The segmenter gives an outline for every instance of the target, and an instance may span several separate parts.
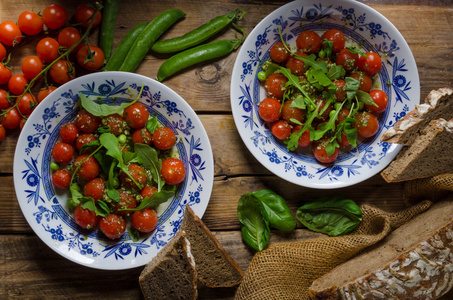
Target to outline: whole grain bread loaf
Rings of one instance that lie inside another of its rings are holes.
[[[397,121],[394,126],[386,131],[381,137],[381,142],[395,143],[405,145],[411,145],[423,129],[428,125],[430,121],[441,118],[449,120],[453,117],[453,88],[446,87],[431,91],[425,99],[425,103],[416,106],[416,108]]]
[[[436,299],[447,293],[453,286],[453,196],[433,205],[430,209],[414,218],[388,235],[385,239],[354,257],[313,282],[309,290],[309,294],[312,299]]]
[[[187,237],[191,244],[192,253],[194,257],[196,265],[198,279],[205,285],[209,287],[230,287],[239,284],[242,279],[243,273],[239,265],[235,262],[202,221],[193,211],[190,206],[186,206],[184,217],[181,227],[186,233]]]
[[[411,180],[419,178],[424,178],[451,172],[453,169],[453,157],[451,147],[453,144],[453,118],[447,122],[445,119],[432,120],[428,125],[414,141],[410,146],[405,146],[387,168],[381,172],[382,177],[388,182],[394,182]]]
[[[191,254],[190,243],[186,237],[184,231],[179,230],[175,235],[161,250],[145,267],[141,273],[139,278],[139,282],[144,299],[179,299],[183,300],[188,299],[197,299],[197,281],[195,263]]]

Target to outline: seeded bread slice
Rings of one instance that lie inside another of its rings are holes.
[[[309,289],[309,294],[312,299],[436,299],[447,293],[453,286],[453,196],[434,205],[426,211],[392,232],[382,241],[342,264],[323,276],[314,281]]]
[[[242,279],[243,274],[239,265],[235,262],[202,221],[187,204],[181,228],[186,232],[188,239],[192,246],[192,253],[195,260],[198,278],[203,284],[209,287],[230,287],[239,284]]]
[[[197,281],[195,263],[191,254],[190,243],[187,239],[184,231],[179,230],[175,235],[161,250],[145,267],[141,273],[139,279],[140,286],[145,299],[157,299],[161,300],[170,299],[197,299]]]
[[[403,147],[403,148],[396,158],[385,170],[381,172],[382,177],[388,182],[394,182],[410,180],[429,177],[451,172],[453,169],[453,156],[451,150],[453,143],[453,119],[448,121],[441,119],[431,121],[422,133],[414,141],[412,145]]]
[[[441,118],[449,120],[453,117],[453,89],[447,87],[431,91],[425,99],[425,103],[416,106],[416,108],[397,121],[393,127],[389,129],[382,135],[381,140],[382,142],[395,143],[405,145],[411,145],[423,129],[428,125],[430,121]]]

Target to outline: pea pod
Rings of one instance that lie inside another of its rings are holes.
[[[127,72],[134,72],[154,43],[166,30],[178,20],[186,15],[184,12],[178,9],[168,9],[161,13],[148,24],[141,33],[135,41],[130,49],[123,62],[119,70]]]
[[[243,39],[236,39],[232,40],[220,40],[194,47],[174,55],[165,61],[159,68],[157,76],[158,81],[162,81],[175,73],[198,63],[221,57],[228,54],[239,47],[243,41]]]
[[[232,22],[236,20],[240,20],[244,15],[245,11],[241,9],[238,9],[234,11],[224,15],[219,16],[215,18],[195,29],[181,36],[170,39],[164,40],[159,40],[154,43],[151,50],[158,53],[173,53],[182,51],[197,45],[205,41],[219,32]]]
[[[130,30],[127,33],[121,40],[117,46],[108,60],[104,68],[104,71],[118,71],[126,56],[135,41],[144,29],[148,24],[148,22],[144,22],[136,25]]]
[[[120,0],[105,0],[103,4],[102,21],[100,31],[99,46],[104,53],[105,58],[107,61],[112,52],[113,47],[114,31],[115,24],[119,9]]]

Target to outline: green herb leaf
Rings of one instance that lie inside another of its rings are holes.
[[[348,50],[353,53],[356,53],[362,56],[367,57],[368,55],[363,51],[359,49],[354,46],[350,46],[348,47],[344,47]]]
[[[127,103],[126,102],[122,103],[118,106],[114,106],[107,104],[103,103],[99,104],[92,100],[87,97],[80,92],[79,97],[80,95],[81,103],[82,107],[95,116],[101,116],[99,117],[107,116],[113,114],[117,114],[115,113],[121,114],[124,110],[126,108],[137,101],[139,98],[138,96],[134,101]]]
[[[332,54],[333,44],[334,44],[333,41],[330,41],[326,39],[323,39],[322,43],[324,46],[324,50],[326,54],[326,57],[329,58],[330,58]]]
[[[355,79],[351,77],[346,77],[345,80],[346,84],[346,88],[347,98],[349,100],[353,99],[356,95],[360,85],[360,81]]]
[[[159,123],[157,117],[152,117],[147,121],[146,126],[147,129],[152,135],[154,132],[157,128]]]
[[[153,148],[145,144],[137,143],[134,146],[134,150],[139,156],[143,162],[144,167],[151,172],[152,178],[156,184],[159,192],[164,184],[164,182],[161,177],[161,172],[162,164],[158,157],[157,151]]]
[[[140,238],[140,233],[135,227],[131,226],[129,226],[128,229],[128,234],[132,241],[134,242],[138,242]]]
[[[325,61],[317,61],[316,59],[316,55],[312,54],[304,57],[296,55],[293,56],[301,60],[305,63],[306,67],[310,67],[316,70],[321,70],[324,74],[327,73],[327,62]]]
[[[116,185],[118,185],[114,183],[118,182],[118,176],[115,172],[116,167],[116,163],[112,160],[108,174],[108,179],[105,185],[107,189],[107,196],[117,203],[120,199],[120,195],[118,190],[116,190]]]
[[[290,69],[282,67],[279,67],[279,70],[276,72],[283,74],[288,80],[288,81],[285,85],[285,87],[293,86],[301,92],[306,98],[305,98],[309,103],[310,105],[315,106],[315,104],[311,97],[304,89],[299,82],[299,77],[297,76],[292,74]]]
[[[97,216],[107,217],[110,212],[110,209],[106,203],[102,201],[98,201],[99,207],[97,206],[93,198],[90,198],[82,204],[82,208],[87,209],[88,209],[95,212]],[[101,204],[102,202],[102,206]]]
[[[340,79],[344,77],[346,73],[345,69],[340,65],[333,64],[326,74],[329,79],[333,81],[334,80]]]
[[[137,207],[129,209],[119,209],[119,211],[141,211],[147,208],[153,208],[153,209],[157,208],[160,204],[164,203],[174,196],[176,191],[176,186],[170,186],[170,190],[165,190],[163,189],[159,191],[156,191],[153,195],[149,197],[145,197],[142,201]]]
[[[362,213],[359,206],[353,201],[340,196],[328,197],[321,198],[313,202],[305,204],[297,209],[296,216],[299,221],[310,230],[327,234],[331,236],[336,236],[348,233],[357,228],[362,220]]]
[[[374,101],[370,95],[370,94],[360,90],[358,90],[356,95],[359,101],[364,103],[366,105],[372,105],[376,107],[378,107],[378,106]]]
[[[326,87],[331,87],[334,89],[336,89],[335,85],[332,82],[321,69],[309,69],[306,73],[307,79],[311,85],[312,85],[318,89],[319,90],[323,90],[325,86]]]

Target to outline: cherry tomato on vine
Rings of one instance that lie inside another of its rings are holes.
[[[33,36],[38,34],[42,31],[43,27],[43,22],[41,17],[36,13],[32,11],[24,11],[19,15],[18,22],[19,29],[24,33],[28,35]]]
[[[0,42],[8,46],[14,46],[21,42],[22,36],[22,34],[19,28],[14,22],[10,21],[5,21],[1,23],[0,24]]]
[[[21,120],[21,116],[17,108],[13,107],[7,112],[5,116],[2,117],[1,122],[3,126],[7,129],[15,129],[19,127]]]
[[[125,231],[126,229],[126,222],[124,218],[117,214],[111,213],[106,217],[101,219],[99,223],[99,227],[102,232],[103,232],[105,236],[111,239],[115,239],[121,237]]]
[[[149,208],[148,208],[141,211],[135,211],[133,215],[132,216],[132,224],[137,230],[141,232],[146,233],[153,231],[157,226],[158,218],[156,213],[153,209]]]
[[[20,95],[24,92],[25,88],[25,87],[28,83],[28,81],[23,74],[17,74],[12,76],[8,82],[8,88],[11,93],[15,95]]]
[[[170,185],[175,185],[183,181],[185,177],[186,173],[185,167],[183,163],[180,159],[171,157],[170,158],[166,158],[162,163],[161,175],[165,182]]]
[[[79,23],[84,23],[80,26],[87,28],[89,25],[90,21],[86,21],[94,14],[95,10],[94,8],[85,3],[78,6],[75,12],[75,18],[78,24]],[[100,23],[102,19],[102,16],[100,11],[98,11],[95,17],[93,22],[92,27],[93,28],[97,27]]]
[[[58,29],[63,26],[66,22],[68,18],[66,10],[61,6],[57,4],[50,4],[43,10],[42,15],[42,19],[44,24],[50,29]]]
[[[64,169],[59,169],[53,173],[51,179],[54,186],[60,189],[68,189],[70,185],[71,177],[71,175],[68,170]]]
[[[167,127],[159,127],[154,131],[153,136],[153,142],[155,147],[160,150],[167,150],[171,148],[175,144],[176,140],[176,136],[174,132],[171,128]]]
[[[10,69],[2,63],[0,63],[0,84],[4,84],[8,83],[8,82],[12,76],[12,73]]]
[[[21,67],[23,75],[29,80],[31,80],[34,78],[42,71],[43,67],[43,63],[41,59],[37,56],[27,56],[23,61]]]
[[[364,111],[357,114],[356,118],[358,122],[355,123],[358,132],[358,136],[366,138],[371,137],[375,135],[379,129],[379,123],[377,117],[370,113],[371,112]]]
[[[3,125],[0,124],[0,142],[4,140],[6,136],[6,131]]]
[[[6,56],[7,52],[6,49],[2,43],[0,43],[0,61],[4,61],[3,60]]]
[[[75,208],[74,213],[74,220],[76,224],[85,229],[92,229],[96,227],[98,223],[99,219],[94,211],[90,210],[91,209],[84,208],[80,205],[79,205]]]
[[[44,89],[41,89],[38,93],[38,98],[37,96],[38,103],[40,103],[51,93],[55,90],[57,89],[57,88],[53,86],[50,86]]]
[[[365,108],[370,111],[377,114],[381,113],[385,111],[388,105],[388,98],[386,94],[381,90],[373,90],[369,93],[375,104],[378,105],[377,107],[373,105],[365,105]]]
[[[77,28],[71,27],[64,27],[60,32],[57,39],[60,46],[65,48],[68,49],[78,42],[81,38],[81,34],[80,32]],[[79,43],[70,53],[74,53],[80,48],[81,44]]]
[[[77,52],[76,57],[78,64],[85,69],[90,70],[98,70],[104,63],[104,54],[101,48],[97,47],[98,46],[90,45],[89,47],[91,54],[92,55],[88,55],[88,45],[83,45]]]
[[[382,66],[382,61],[379,55],[373,52],[366,52],[366,56],[364,56],[360,55],[358,63],[358,68],[370,76],[377,74],[380,70]]]
[[[71,62],[70,62],[66,60],[60,60],[55,63],[55,64],[51,66],[49,73],[51,78],[54,82],[59,84],[63,84],[69,81],[74,78],[75,78],[75,70]]]
[[[280,118],[281,114],[281,105],[280,101],[274,98],[264,98],[260,103],[258,108],[258,112],[260,116],[264,121],[269,122],[274,122],[278,120]]]
[[[19,111],[22,115],[30,115],[38,103],[33,95],[29,93],[27,93],[18,99],[18,103],[17,107]]]
[[[5,90],[1,89],[0,90],[0,109],[5,109],[9,107],[10,105],[7,95],[7,92]]]
[[[36,52],[43,62],[47,63],[51,63],[52,62],[59,57],[59,52],[58,54],[59,47],[59,43],[55,39],[48,37],[41,39],[38,43],[36,48]]]
[[[21,118],[21,119],[20,123],[19,128],[22,130],[25,125],[25,124],[27,120],[26,118]]]

